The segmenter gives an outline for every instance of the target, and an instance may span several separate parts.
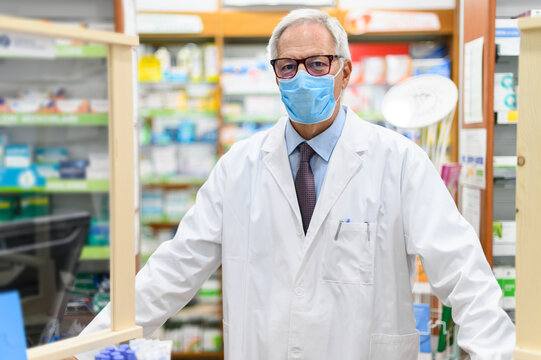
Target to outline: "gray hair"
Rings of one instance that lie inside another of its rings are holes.
[[[298,9],[292,11],[282,19],[278,25],[274,29],[267,48],[271,59],[274,59],[278,57],[278,42],[280,37],[287,28],[293,25],[307,23],[313,23],[322,25],[328,30],[333,37],[335,42],[335,54],[341,56],[345,59],[351,60],[351,57],[348,44],[347,34],[337,19],[328,15],[326,12],[315,9]]]

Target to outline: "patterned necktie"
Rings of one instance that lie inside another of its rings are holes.
[[[299,145],[300,149],[301,159],[298,171],[296,175],[295,184],[296,191],[301,214],[305,234],[309,225],[316,202],[316,196],[314,178],[310,165],[310,159],[315,153],[313,149],[305,142],[304,142]]]

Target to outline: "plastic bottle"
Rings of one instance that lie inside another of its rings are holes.
[[[136,356],[134,351],[130,349],[127,349],[125,353],[125,360],[137,360]]]
[[[155,55],[158,59],[160,61],[161,69],[162,74],[167,74],[170,72],[171,64],[171,56],[167,48],[163,47],[161,47],[156,51]]]

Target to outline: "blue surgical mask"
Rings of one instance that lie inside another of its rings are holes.
[[[298,71],[294,78],[288,79],[278,79],[281,95],[281,99],[285,106],[291,120],[299,123],[308,124],[318,123],[329,119],[333,114],[337,101],[334,97],[334,78],[342,71],[342,66],[336,75],[313,76],[304,71]]]

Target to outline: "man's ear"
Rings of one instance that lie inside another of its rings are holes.
[[[342,89],[345,89],[348,85],[350,78],[352,70],[352,65],[351,60],[347,59],[346,59],[344,63],[342,72],[343,74]]]

